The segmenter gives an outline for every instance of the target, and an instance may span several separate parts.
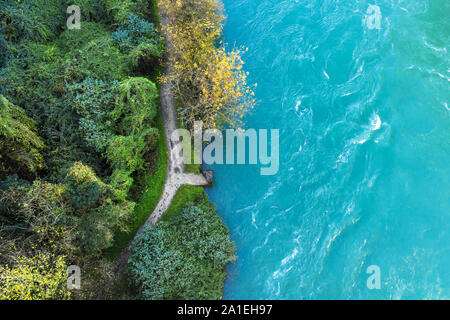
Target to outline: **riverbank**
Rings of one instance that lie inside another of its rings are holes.
[[[212,216],[217,216],[213,220],[221,221],[200,185],[206,187],[209,183],[203,175],[199,174],[200,169],[193,169],[193,165],[189,165],[189,170],[199,173],[186,172],[184,161],[181,151],[181,142],[171,139],[178,127],[179,120],[174,95],[173,81],[163,81],[159,82],[160,94],[160,108],[168,159],[166,179],[163,191],[158,203],[148,219],[139,229],[135,235],[134,239],[122,252],[120,256],[115,262],[115,267],[114,271],[115,277],[113,286],[118,286],[119,290],[127,286],[124,281],[128,282],[126,275],[127,266],[132,265],[133,258],[130,254],[141,238],[154,226],[163,218],[163,224],[169,224],[177,220],[179,216],[189,208],[198,205],[206,210],[211,212]],[[163,79],[169,79],[173,71],[173,59],[172,55],[173,41],[169,32],[163,32],[170,29],[170,21],[166,7],[162,5],[159,9],[154,9],[153,13],[158,13],[159,28],[162,32],[166,45],[161,77]],[[222,289],[225,278],[225,271],[218,263],[217,275],[208,275],[216,280],[213,286],[215,294],[203,296],[205,298],[217,298],[222,295],[221,290],[217,291],[217,285]],[[229,241],[228,231],[220,221],[220,232],[227,238],[222,245],[229,242],[230,250],[223,255],[227,257],[224,263],[234,259],[232,254],[234,246]],[[208,292],[209,288],[197,289]],[[133,278],[140,278],[140,272]],[[213,237],[214,233],[207,236]],[[204,278],[201,274],[197,277]],[[140,257],[143,252],[139,252]],[[156,229],[160,228],[159,224]],[[217,279],[218,275],[221,280]]]

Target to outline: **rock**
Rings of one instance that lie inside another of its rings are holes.
[[[207,180],[208,184],[208,186],[213,186],[214,182],[214,171],[210,170],[202,170],[202,173],[206,180]]]

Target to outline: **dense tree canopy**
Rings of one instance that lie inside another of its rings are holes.
[[[97,297],[96,290],[112,276],[110,261],[104,258],[106,250],[122,240],[116,240],[120,235],[134,229],[142,214],[135,210],[139,194],[157,186],[143,178],[156,171],[162,187],[166,169],[157,159],[167,159],[157,119],[158,111],[158,89],[156,84],[163,51],[163,42],[153,22],[149,20],[151,0],[2,0],[0,10],[0,299],[57,299]],[[134,243],[129,268],[135,296],[146,299],[177,298],[217,299],[221,297],[226,263],[234,259],[234,246],[228,235],[228,231],[206,198],[189,205],[166,221],[139,236]],[[222,18],[212,0],[178,1],[171,14],[182,14],[181,25],[177,23],[173,39],[180,41],[175,48],[175,73],[165,80],[180,84],[179,98],[181,115],[188,125],[195,119],[202,119],[210,126],[228,119],[232,124],[254,104],[239,55],[240,51],[229,52],[214,46],[220,34]],[[66,287],[66,267],[73,264],[80,266],[83,271],[82,291],[69,292]],[[66,26],[68,5],[81,6],[82,21],[81,29],[68,30]],[[159,196],[156,192],[151,198],[156,202]]]
[[[146,77],[158,67],[161,54],[161,42],[153,24],[143,18],[149,2],[141,0],[72,0],[8,0],[2,2],[0,13],[0,237],[0,288],[2,298],[19,299],[44,299],[69,297],[62,284],[66,276],[65,266],[72,263],[82,266],[102,265],[102,252],[113,244],[115,232],[126,227],[126,221],[133,213],[135,203],[128,193],[135,177],[153,163],[146,163],[148,153],[154,152],[159,135],[158,130],[154,129],[158,94],[156,85]],[[66,8],[73,4],[82,7],[82,28],[78,30],[66,30]],[[153,65],[140,70],[138,61],[151,61]],[[87,278],[93,277],[88,271]]]

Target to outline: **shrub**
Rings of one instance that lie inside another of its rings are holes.
[[[3,34],[2,35],[4,29],[4,25],[0,25],[0,69],[6,66],[7,58],[8,60],[9,54],[6,39]]]
[[[225,264],[234,259],[234,244],[230,241],[227,230],[213,208],[203,204],[196,206],[190,203],[185,208],[180,215],[171,217],[168,221],[161,221],[155,226],[147,229],[141,234],[137,236],[130,249],[131,255],[128,264],[129,272],[131,280],[138,290],[141,298],[148,299],[219,299],[222,295],[222,288],[225,277]]]
[[[23,109],[12,104],[3,96],[0,96],[0,113],[2,120],[0,124],[0,134],[6,139],[15,141],[27,149],[33,149],[31,148],[41,149],[45,146],[35,131],[35,123],[24,113]]]
[[[103,22],[108,25],[111,21],[110,17],[107,14],[105,6],[105,0],[66,0],[66,9],[70,5],[76,5],[81,8],[82,22],[82,26],[83,30],[90,22]]]
[[[122,81],[119,86],[120,94],[116,107],[111,114],[113,121],[120,121],[117,127],[117,131],[122,134],[127,135],[140,133],[146,127],[153,124],[157,111],[157,105],[158,91],[156,85],[148,79],[140,77],[135,77]]]
[[[156,66],[158,66],[162,57],[162,50],[160,45],[151,43],[142,43],[130,53],[129,57],[130,63],[130,67],[133,72],[143,75],[148,75],[152,74],[155,70]]]
[[[41,41],[46,42],[55,38],[59,30],[65,21],[65,13],[67,7],[62,0],[26,0],[20,1],[6,0],[0,12],[0,22],[5,25],[2,32],[8,41],[13,42],[18,42],[23,39],[35,41]]]
[[[65,52],[69,52],[74,49],[81,49],[85,45],[90,42],[100,38],[106,38],[109,33],[106,29],[104,25],[99,23],[91,22],[85,21],[87,22],[83,22],[81,29],[66,30],[58,37],[57,42],[58,46]],[[87,14],[84,6],[81,13]]]
[[[80,162],[76,162],[68,171],[65,180],[66,187],[67,191],[66,192],[73,206],[78,209],[82,209],[85,213],[87,209],[98,207],[106,199],[113,196],[114,192],[110,189],[98,178],[90,167],[84,165]]]
[[[110,140],[110,145],[107,151],[107,156],[111,164],[112,168],[117,169],[123,169],[130,172],[133,172],[139,169],[142,169],[144,161],[142,156],[148,147],[145,142],[144,136],[139,137],[131,136],[117,136]]]
[[[40,152],[44,147],[44,143],[36,133],[35,122],[26,116],[23,110],[9,102],[5,97],[0,95],[0,150],[0,175],[7,173],[11,173],[18,171],[25,175],[28,172],[34,173],[37,169],[42,168],[43,164]]]
[[[71,109],[72,103],[66,103],[66,88],[63,65],[58,49],[52,50],[53,46],[31,43],[27,43],[19,46],[23,58],[10,60],[7,67],[0,71],[0,86],[11,102],[24,108],[27,114],[31,115],[36,122],[40,135],[46,142],[51,154],[60,146],[62,141],[66,142],[72,151],[77,148],[79,139],[78,128],[78,121]],[[46,154],[47,160],[50,154]]]
[[[7,190],[9,187],[18,185],[21,186],[29,186],[29,182],[25,180],[20,179],[18,175],[17,174],[13,174],[8,176],[4,179],[2,180],[0,180],[0,196],[2,192],[2,191]],[[2,210],[1,207],[0,210]]]
[[[98,38],[87,43],[81,48],[76,48],[70,51],[64,64],[66,71],[66,77],[74,82],[80,82],[87,78],[103,80],[103,81],[114,80],[120,80],[125,77],[126,71],[124,68],[125,57],[115,46],[109,36],[102,38]]]
[[[146,134],[145,138],[147,147],[148,147],[149,151],[153,151],[157,149],[159,143],[160,135],[159,130],[156,128],[152,128],[147,130],[146,129]]]
[[[127,21],[120,26],[112,35],[113,40],[118,46],[122,52],[127,52],[143,43],[157,44],[159,39],[158,35],[155,30],[154,24],[140,18],[136,14],[132,14],[128,16]]]
[[[73,97],[73,111],[77,113],[81,118],[79,120],[79,130],[85,141],[87,146],[92,148],[98,152],[104,152],[108,144],[108,140],[114,136],[111,131],[112,124],[110,120],[109,113],[113,110],[116,103],[118,92],[118,81],[111,81],[107,82],[99,80],[93,80],[87,77],[83,82],[74,84],[69,87]]]
[[[110,179],[111,180],[111,184],[115,189],[120,190],[119,198],[124,199],[128,193],[133,181],[131,175],[136,171],[143,169],[144,160],[143,156],[148,149],[145,139],[145,135],[139,136],[116,136],[109,141],[109,145],[106,152],[106,156],[110,163],[114,171]]]
[[[116,190],[101,181],[90,168],[79,162],[74,164],[67,174],[63,184],[53,184],[37,180],[30,186],[14,184],[0,194],[1,215],[7,223],[0,230],[0,237],[19,239],[24,248],[36,248],[42,250],[48,250],[57,254],[86,255],[98,256],[105,249],[111,245],[113,236],[113,230],[122,229],[123,222],[134,209],[134,203],[116,198]]]
[[[112,245],[113,238],[113,230],[123,228],[123,222],[134,209],[134,203],[123,200],[125,199],[117,196],[119,192],[112,187],[104,183],[98,178],[90,167],[84,165],[80,162],[76,162],[67,173],[65,180],[66,193],[75,209],[75,213],[81,217],[77,226],[78,231],[77,242],[77,246],[81,248],[87,253],[97,256],[105,249]]]
[[[24,42],[15,46],[11,54],[18,58],[10,59],[6,68],[0,71],[0,86],[3,87],[3,93],[14,103],[24,108],[26,111],[36,115],[36,120],[45,113],[43,110],[49,111],[48,104],[60,104],[62,96],[65,90],[65,84],[63,64],[60,56],[60,50],[53,45],[49,45],[32,42]]]
[[[64,185],[47,183],[36,179],[32,185],[17,184],[13,184],[0,193],[0,197],[2,222],[0,230],[0,237],[7,239],[11,239],[20,240],[21,247],[26,251],[43,250],[54,252],[57,254],[61,254],[73,251],[76,234],[77,217],[73,215],[73,210],[65,194],[66,189]]]
[[[103,203],[100,207],[91,210],[89,214],[82,217],[79,225],[80,235],[77,245],[84,249],[86,253],[99,257],[103,250],[108,248],[113,244],[114,229],[124,230],[124,222],[126,218],[134,209],[134,203],[125,201],[121,201],[117,203],[108,198]]]
[[[106,0],[106,7],[109,13],[109,14],[113,16],[114,23],[117,25],[121,25],[127,23],[129,20],[130,15],[139,15],[142,19],[144,14],[147,10],[148,0]]]

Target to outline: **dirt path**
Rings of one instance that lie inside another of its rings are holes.
[[[144,230],[147,226],[156,224],[169,207],[178,189],[183,185],[207,186],[209,184],[204,176],[191,173],[185,173],[184,159],[181,152],[181,142],[177,139],[171,139],[174,132],[178,129],[177,122],[177,117],[176,106],[171,88],[171,82],[163,82],[160,86],[160,104],[166,143],[169,156],[169,160],[166,180],[163,193],[157,206],[143,226],[139,229],[138,234]],[[163,34],[166,39],[166,53],[164,61],[163,71],[164,75],[170,74],[172,66],[169,64],[171,52],[170,40],[167,34]],[[170,21],[161,7],[159,15],[161,26],[166,26]]]

